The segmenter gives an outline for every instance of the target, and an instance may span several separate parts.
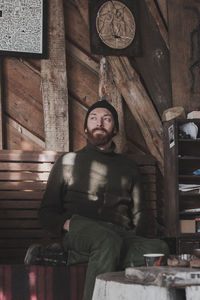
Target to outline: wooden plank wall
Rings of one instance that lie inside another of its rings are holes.
[[[200,108],[199,100],[200,94],[200,41],[200,1],[196,0],[168,0],[169,24],[169,35],[171,59],[170,61],[171,67],[172,88],[173,100],[173,106],[184,106],[186,113],[187,113],[193,110],[199,110]]]
[[[40,60],[9,57],[3,58],[3,66],[4,80],[3,87],[4,93],[3,102],[5,122],[4,124],[5,138],[5,149],[43,150],[45,146],[43,109],[41,87],[41,77]],[[80,10],[81,5],[87,6],[87,1],[82,1],[69,0],[63,1],[64,9],[66,43],[67,69],[69,101],[70,143],[70,150],[76,150],[84,145],[85,139],[82,125],[87,107],[98,99],[99,77],[99,66],[100,56],[92,55],[90,51],[89,31],[84,20],[81,15]],[[141,36],[144,43],[143,53],[141,57],[135,58],[130,58],[131,62],[137,70],[142,79],[149,94],[160,115],[164,109],[170,106],[170,89],[168,64],[169,54],[167,48],[159,31],[153,16],[146,3],[146,0],[140,0],[141,20]],[[129,147],[128,151],[135,151],[142,154],[149,152],[138,125],[137,124],[125,103],[123,103],[124,107],[125,123],[125,129]],[[163,5],[166,0],[159,0]],[[130,131],[130,127],[135,129]]]
[[[5,134],[5,148],[10,149],[39,150],[44,148],[44,128],[43,113],[42,98],[40,86],[41,86],[40,73],[40,61],[33,60],[29,62],[12,57],[5,57],[3,63],[4,80],[3,91],[3,103],[5,122],[4,126]]]
[[[2,66],[3,80],[2,85],[3,95],[2,95],[4,143],[4,149],[37,150],[45,150],[44,118],[41,85],[41,61],[37,59],[30,59],[10,57],[4,57],[2,61]],[[89,29],[87,25],[86,17],[81,14],[81,8],[87,8],[87,0],[68,0],[63,2],[64,9],[67,67],[68,98],[69,102],[69,137],[70,141],[69,146],[70,151],[76,150],[85,145],[85,138],[83,128],[84,117],[88,107],[98,99],[99,83],[99,64],[101,57],[90,53]],[[157,20],[154,14],[156,6],[159,9],[155,11],[166,21],[166,0],[153,1],[139,0],[141,17],[141,37],[143,50],[141,57],[130,57],[129,60],[131,64],[136,70],[157,112],[159,117],[161,117],[163,110],[171,106],[171,88],[169,72],[169,51],[166,42],[159,28],[159,17]],[[125,101],[123,100],[125,127],[125,131],[127,139],[127,153],[132,153],[141,155],[151,161],[152,157],[139,127]],[[152,190],[149,205],[154,208],[156,208],[155,190]],[[149,6],[152,2],[156,5],[152,11]],[[150,174],[155,179],[154,176]]]

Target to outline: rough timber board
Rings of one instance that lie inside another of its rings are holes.
[[[42,97],[40,87],[41,83],[40,78],[37,74],[18,60],[13,58],[6,58],[4,62],[4,87],[5,93],[4,97],[5,107],[4,106],[5,113],[15,120],[24,127],[40,138],[44,137],[44,125],[43,114]],[[5,143],[11,143],[12,137],[7,136],[8,141]],[[12,132],[8,132],[6,133],[12,135]],[[10,130],[12,128],[6,128],[6,130]],[[13,141],[13,149],[15,143]],[[17,141],[17,147],[19,142]]]
[[[188,112],[200,107],[199,101],[200,91],[200,87],[199,83],[200,79],[200,49],[198,49],[198,42],[197,36],[199,33],[200,5],[200,1],[196,0],[168,0],[168,19],[169,31],[170,53],[171,77],[173,101],[173,106],[183,106],[187,112]],[[192,86],[192,82],[191,69],[194,74],[194,86]],[[192,48],[194,50],[193,57],[191,52]],[[192,32],[194,34],[191,42]]]
[[[70,41],[74,41],[76,45],[77,45],[85,51],[89,53],[90,53],[89,31],[89,30],[82,18],[78,9],[74,4],[73,1],[69,0],[71,1],[64,1],[65,26],[66,36]]]
[[[80,99],[84,105],[90,106],[91,105],[96,101],[98,100],[98,83],[99,79],[97,75],[84,65],[76,59],[70,55],[68,55],[67,60],[67,65],[68,83],[69,93],[75,97],[76,99]]]
[[[146,4],[144,0],[140,0],[140,18],[141,22],[140,26],[141,28],[142,50],[142,55],[134,58],[132,62],[136,70],[138,69],[145,83],[147,89],[153,102],[156,107],[159,114],[161,116],[164,110],[171,106],[171,85],[170,80],[169,57],[169,52],[157,26],[155,20]]]
[[[167,267],[150,267],[126,268],[125,272],[125,276],[130,282],[131,280],[133,284],[134,283],[146,285],[151,285],[167,287],[181,287],[189,285],[195,285],[200,284],[200,269],[189,268],[181,267],[169,267],[165,266]]]
[[[94,292],[92,300],[122,300],[131,300],[135,299],[144,300],[183,300],[199,300],[200,286],[195,284],[190,286],[189,280],[184,287],[184,284],[181,288],[176,286],[165,286],[154,285],[154,283],[146,284],[146,282],[138,283],[126,277],[124,272],[113,272],[111,273],[107,273],[97,276]],[[166,268],[154,267],[157,273],[164,270],[168,269],[170,275],[170,271],[172,276],[168,278],[173,284],[173,278],[177,279],[176,272],[183,277],[185,276],[182,274],[187,274],[185,277],[192,275],[198,275],[200,271],[192,270],[188,268],[180,268],[173,271],[167,267]],[[136,270],[144,270],[144,272],[150,269],[153,271],[151,268],[142,267],[144,268],[129,268]],[[193,282],[195,281],[193,278]],[[196,279],[197,282],[197,276]]]
[[[48,0],[48,18],[49,25],[48,38],[49,54],[47,60],[42,60],[41,65],[42,96],[43,100],[44,123],[45,135],[45,150],[65,151],[69,151],[69,125],[68,102],[68,91],[66,67],[66,57],[65,32],[63,8],[63,1],[57,0]]]
[[[36,150],[43,150],[45,147],[44,142],[39,138],[23,127],[18,123],[12,120],[11,118],[7,117],[4,124],[6,132],[6,136],[5,143],[7,149],[11,149]]]
[[[131,300],[135,299],[142,300],[178,300],[174,296],[173,291],[163,287],[153,286],[146,286],[138,284],[134,284],[130,281],[125,278],[124,272],[114,272],[112,273],[106,273],[102,275],[97,276],[94,292],[92,300],[122,300],[120,299],[127,300]]]

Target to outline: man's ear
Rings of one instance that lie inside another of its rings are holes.
[[[114,128],[113,133],[113,137],[117,135],[117,130],[118,129]]]

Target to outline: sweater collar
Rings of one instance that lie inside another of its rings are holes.
[[[109,148],[105,150],[101,150],[95,146],[93,145],[87,140],[87,143],[86,148],[89,150],[95,151],[106,154],[114,154],[115,152],[116,146],[114,142],[112,141],[111,147],[109,147]]]

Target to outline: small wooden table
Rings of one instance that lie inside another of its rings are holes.
[[[92,300],[133,300],[137,299],[142,300],[184,300],[182,299],[191,300],[200,300],[200,269],[175,267],[141,267],[139,268],[128,268],[123,272],[119,272],[107,273],[97,276]]]

